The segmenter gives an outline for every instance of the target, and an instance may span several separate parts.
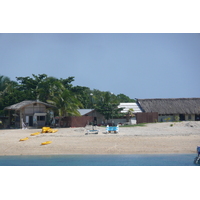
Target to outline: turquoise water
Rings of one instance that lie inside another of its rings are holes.
[[[193,162],[196,157],[196,154],[175,154],[153,155],[140,155],[133,155],[65,155],[31,156],[0,156],[0,166],[199,166]]]

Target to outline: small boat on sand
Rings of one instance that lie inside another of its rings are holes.
[[[25,141],[29,139],[28,137],[24,138],[23,138],[18,141]]]
[[[32,133],[31,136],[35,136],[40,134],[40,132],[35,132],[37,133]]]
[[[197,146],[197,153],[199,157],[200,155],[200,146]]]
[[[52,143],[52,141],[45,141],[47,142],[42,142],[41,145],[46,145]]]
[[[41,134],[42,133],[55,133],[59,130],[57,129],[52,129],[49,127],[43,127],[42,130]]]

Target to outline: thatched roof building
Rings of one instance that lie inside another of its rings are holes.
[[[141,107],[144,113],[145,112],[158,112],[159,115],[181,114],[195,115],[200,114],[200,98],[168,98],[164,99],[139,99],[137,100]]]
[[[20,102],[4,108],[4,110],[19,110],[27,106],[32,105],[40,104],[46,106],[46,108],[51,108],[55,107],[55,106],[42,102],[38,100],[26,100],[21,102]]]
[[[47,116],[46,118],[47,113],[47,109],[51,108],[55,108],[55,106],[42,102],[38,100],[33,100],[35,101],[30,100],[26,100],[21,102],[20,102],[10,106],[4,108],[4,110],[8,110],[9,112],[9,119],[8,126],[11,126],[11,119],[14,118],[15,127],[23,127],[25,123],[26,124],[31,127],[33,126],[40,127],[44,126],[47,121]]]

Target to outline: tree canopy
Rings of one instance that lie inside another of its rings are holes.
[[[32,74],[32,77],[29,76],[25,77],[16,77],[16,81],[12,81],[9,77],[0,75],[0,115],[4,115],[7,113],[3,109],[7,106],[20,102],[24,100],[38,100],[56,105],[57,109],[57,115],[61,116],[78,115],[77,109],[82,108],[93,108],[95,109],[105,116],[106,119],[110,119],[119,115],[120,110],[117,106],[122,102],[135,102],[135,100],[131,99],[127,96],[123,94],[119,94],[117,95],[113,94],[108,91],[102,91],[95,89],[91,90],[90,88],[81,86],[73,86],[74,77],[62,78],[59,79],[45,74],[37,74],[39,75]]]

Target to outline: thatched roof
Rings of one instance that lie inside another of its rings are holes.
[[[24,100],[26,101],[23,101],[19,103],[9,106],[4,108],[4,110],[18,110],[22,109],[22,108],[32,104],[42,104],[46,106],[48,108],[55,107],[55,106],[42,102],[38,100],[33,101],[29,100]]]
[[[138,99],[138,103],[139,103],[144,112],[158,112],[158,114],[200,114],[200,98],[172,98],[170,99]]]

